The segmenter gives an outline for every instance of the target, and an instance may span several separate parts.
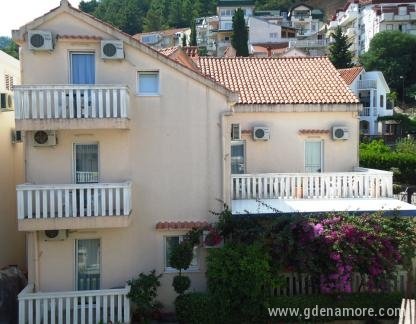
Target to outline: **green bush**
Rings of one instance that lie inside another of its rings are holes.
[[[213,298],[215,307],[223,317],[223,322],[228,323],[249,323],[258,322],[266,315],[264,311],[267,308],[269,297],[266,291],[271,291],[272,287],[276,286],[278,282],[278,276],[273,273],[273,268],[271,265],[271,258],[262,245],[256,243],[252,245],[232,244],[226,244],[222,249],[212,249],[207,258],[207,281],[209,291]]]
[[[348,320],[355,319],[365,319],[369,316],[352,317],[352,308],[357,309],[374,309],[374,314],[378,316],[380,308],[385,312],[390,308],[400,308],[402,296],[398,293],[355,293],[351,294],[321,295],[280,296],[271,298],[270,307],[277,307],[281,309],[294,307],[299,309],[300,317],[288,316],[273,317],[273,322],[282,320],[289,321],[305,320],[312,321],[322,320],[326,321],[338,319]],[[316,310],[329,309],[333,312],[333,316],[319,316]],[[336,313],[337,309],[344,309],[344,316],[338,317]],[[388,318],[386,315],[382,318]]]
[[[178,296],[175,301],[175,306],[177,319],[179,323],[186,324],[212,324],[221,323],[220,319],[215,315],[215,311],[214,304],[210,295],[206,293],[191,293]]]
[[[190,286],[191,282],[190,277],[178,275],[173,278],[172,286],[173,286],[175,291],[179,294],[183,294]]]

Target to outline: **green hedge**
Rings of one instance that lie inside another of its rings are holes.
[[[176,315],[179,323],[186,324],[215,324],[217,316],[215,316],[215,310],[211,296],[206,293],[189,293],[177,297],[175,301]]]
[[[407,184],[416,184],[416,154],[396,152],[376,152],[364,150],[360,150],[360,166],[365,167],[390,171],[396,169],[394,173],[394,178],[395,182]]]
[[[328,308],[335,310],[337,308],[355,308],[366,309],[373,308],[378,315],[378,309],[400,308],[402,296],[396,293],[355,293],[351,294],[329,295],[307,295],[286,297],[286,296],[272,297],[270,301],[270,307],[289,308],[299,308],[300,314],[304,314],[306,308],[309,312],[309,321],[327,321],[336,319],[349,320],[358,318],[350,317],[312,317],[312,311],[318,304],[319,309]],[[229,323],[218,311],[218,306],[217,302],[222,302],[215,299],[207,293],[190,293],[178,297],[175,303],[177,319],[182,324],[210,324]],[[304,315],[302,318],[296,317],[285,316],[279,317],[269,317],[267,308],[264,309],[265,317],[255,320],[256,323],[276,323],[299,322],[307,320]],[[246,323],[253,322],[253,318],[247,321],[242,320],[241,323]],[[362,319],[366,318],[360,317]]]

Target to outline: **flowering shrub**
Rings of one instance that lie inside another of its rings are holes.
[[[352,292],[351,281],[353,271],[367,276],[366,285],[369,290],[386,289],[385,285],[392,277],[398,264],[410,265],[410,259],[414,256],[416,244],[415,234],[415,227],[412,220],[403,218],[389,218],[378,215],[357,216],[339,215],[329,215],[321,218],[299,218],[293,221],[285,221],[277,223],[270,232],[268,243],[275,263],[281,266],[283,270],[295,271],[310,274],[322,293],[347,292]]]

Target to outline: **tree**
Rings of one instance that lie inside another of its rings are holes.
[[[165,25],[166,20],[163,15],[164,9],[163,5],[160,3],[156,1],[152,1],[150,8],[148,11],[144,20],[143,30],[146,32],[155,31],[161,30],[168,26]]]
[[[248,32],[247,27],[245,21],[244,14],[243,10],[240,8],[236,10],[236,11],[232,19],[232,25],[233,31],[231,45],[235,48],[236,52],[236,56],[243,56],[245,57],[249,55],[248,48]]]
[[[340,26],[338,26],[334,33],[331,34],[331,36],[334,40],[334,43],[330,45],[329,49],[330,53],[329,58],[336,68],[348,68],[352,66],[352,58],[353,54],[349,51],[349,47],[353,44],[348,41],[348,36],[344,35]]]
[[[81,1],[79,5],[79,9],[84,12],[91,14],[93,14],[97,7],[98,7],[99,3],[95,0],[90,0],[92,1]]]
[[[194,20],[193,19],[191,26],[190,42],[189,46],[197,46],[197,38],[196,25]]]
[[[182,8],[182,1],[180,0],[171,0],[169,8],[169,16],[168,18],[169,26],[180,28],[184,27],[184,20]]]
[[[4,45],[3,46],[5,47],[0,47],[0,51],[1,50],[17,59],[19,59],[19,47],[13,40],[9,39],[9,42]]]
[[[377,70],[382,72],[387,82],[391,88],[400,94],[399,98],[402,98],[403,92],[403,80],[405,89],[410,85],[416,83],[416,36],[398,31],[385,31],[376,34],[372,40],[368,51],[360,57],[360,61],[364,66],[366,70]],[[399,77],[404,76],[404,80]]]
[[[187,45],[187,36],[184,32],[181,40],[182,43],[182,47],[186,47]]]

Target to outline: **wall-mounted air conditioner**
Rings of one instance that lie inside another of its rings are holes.
[[[345,140],[349,139],[349,129],[348,127],[340,126],[334,126],[332,129],[332,136],[333,140]]]
[[[14,109],[14,105],[13,96],[11,93],[0,93],[0,109],[5,110],[12,110]]]
[[[56,132],[54,131],[37,131],[33,133],[33,146],[38,147],[42,147],[55,146],[57,143],[56,136]]]
[[[253,130],[253,139],[256,140],[262,141],[266,141],[270,139],[270,128],[266,127],[254,127]]]
[[[68,238],[68,234],[67,230],[46,230],[41,232],[42,238],[45,241],[62,241]]]
[[[49,31],[37,30],[32,30],[28,32],[28,47],[30,50],[39,51],[49,51],[53,50],[53,42],[52,33]]]
[[[102,41],[101,42],[101,58],[104,59],[116,59],[121,60],[119,59],[124,59],[124,48],[123,41],[113,40],[104,40]]]

